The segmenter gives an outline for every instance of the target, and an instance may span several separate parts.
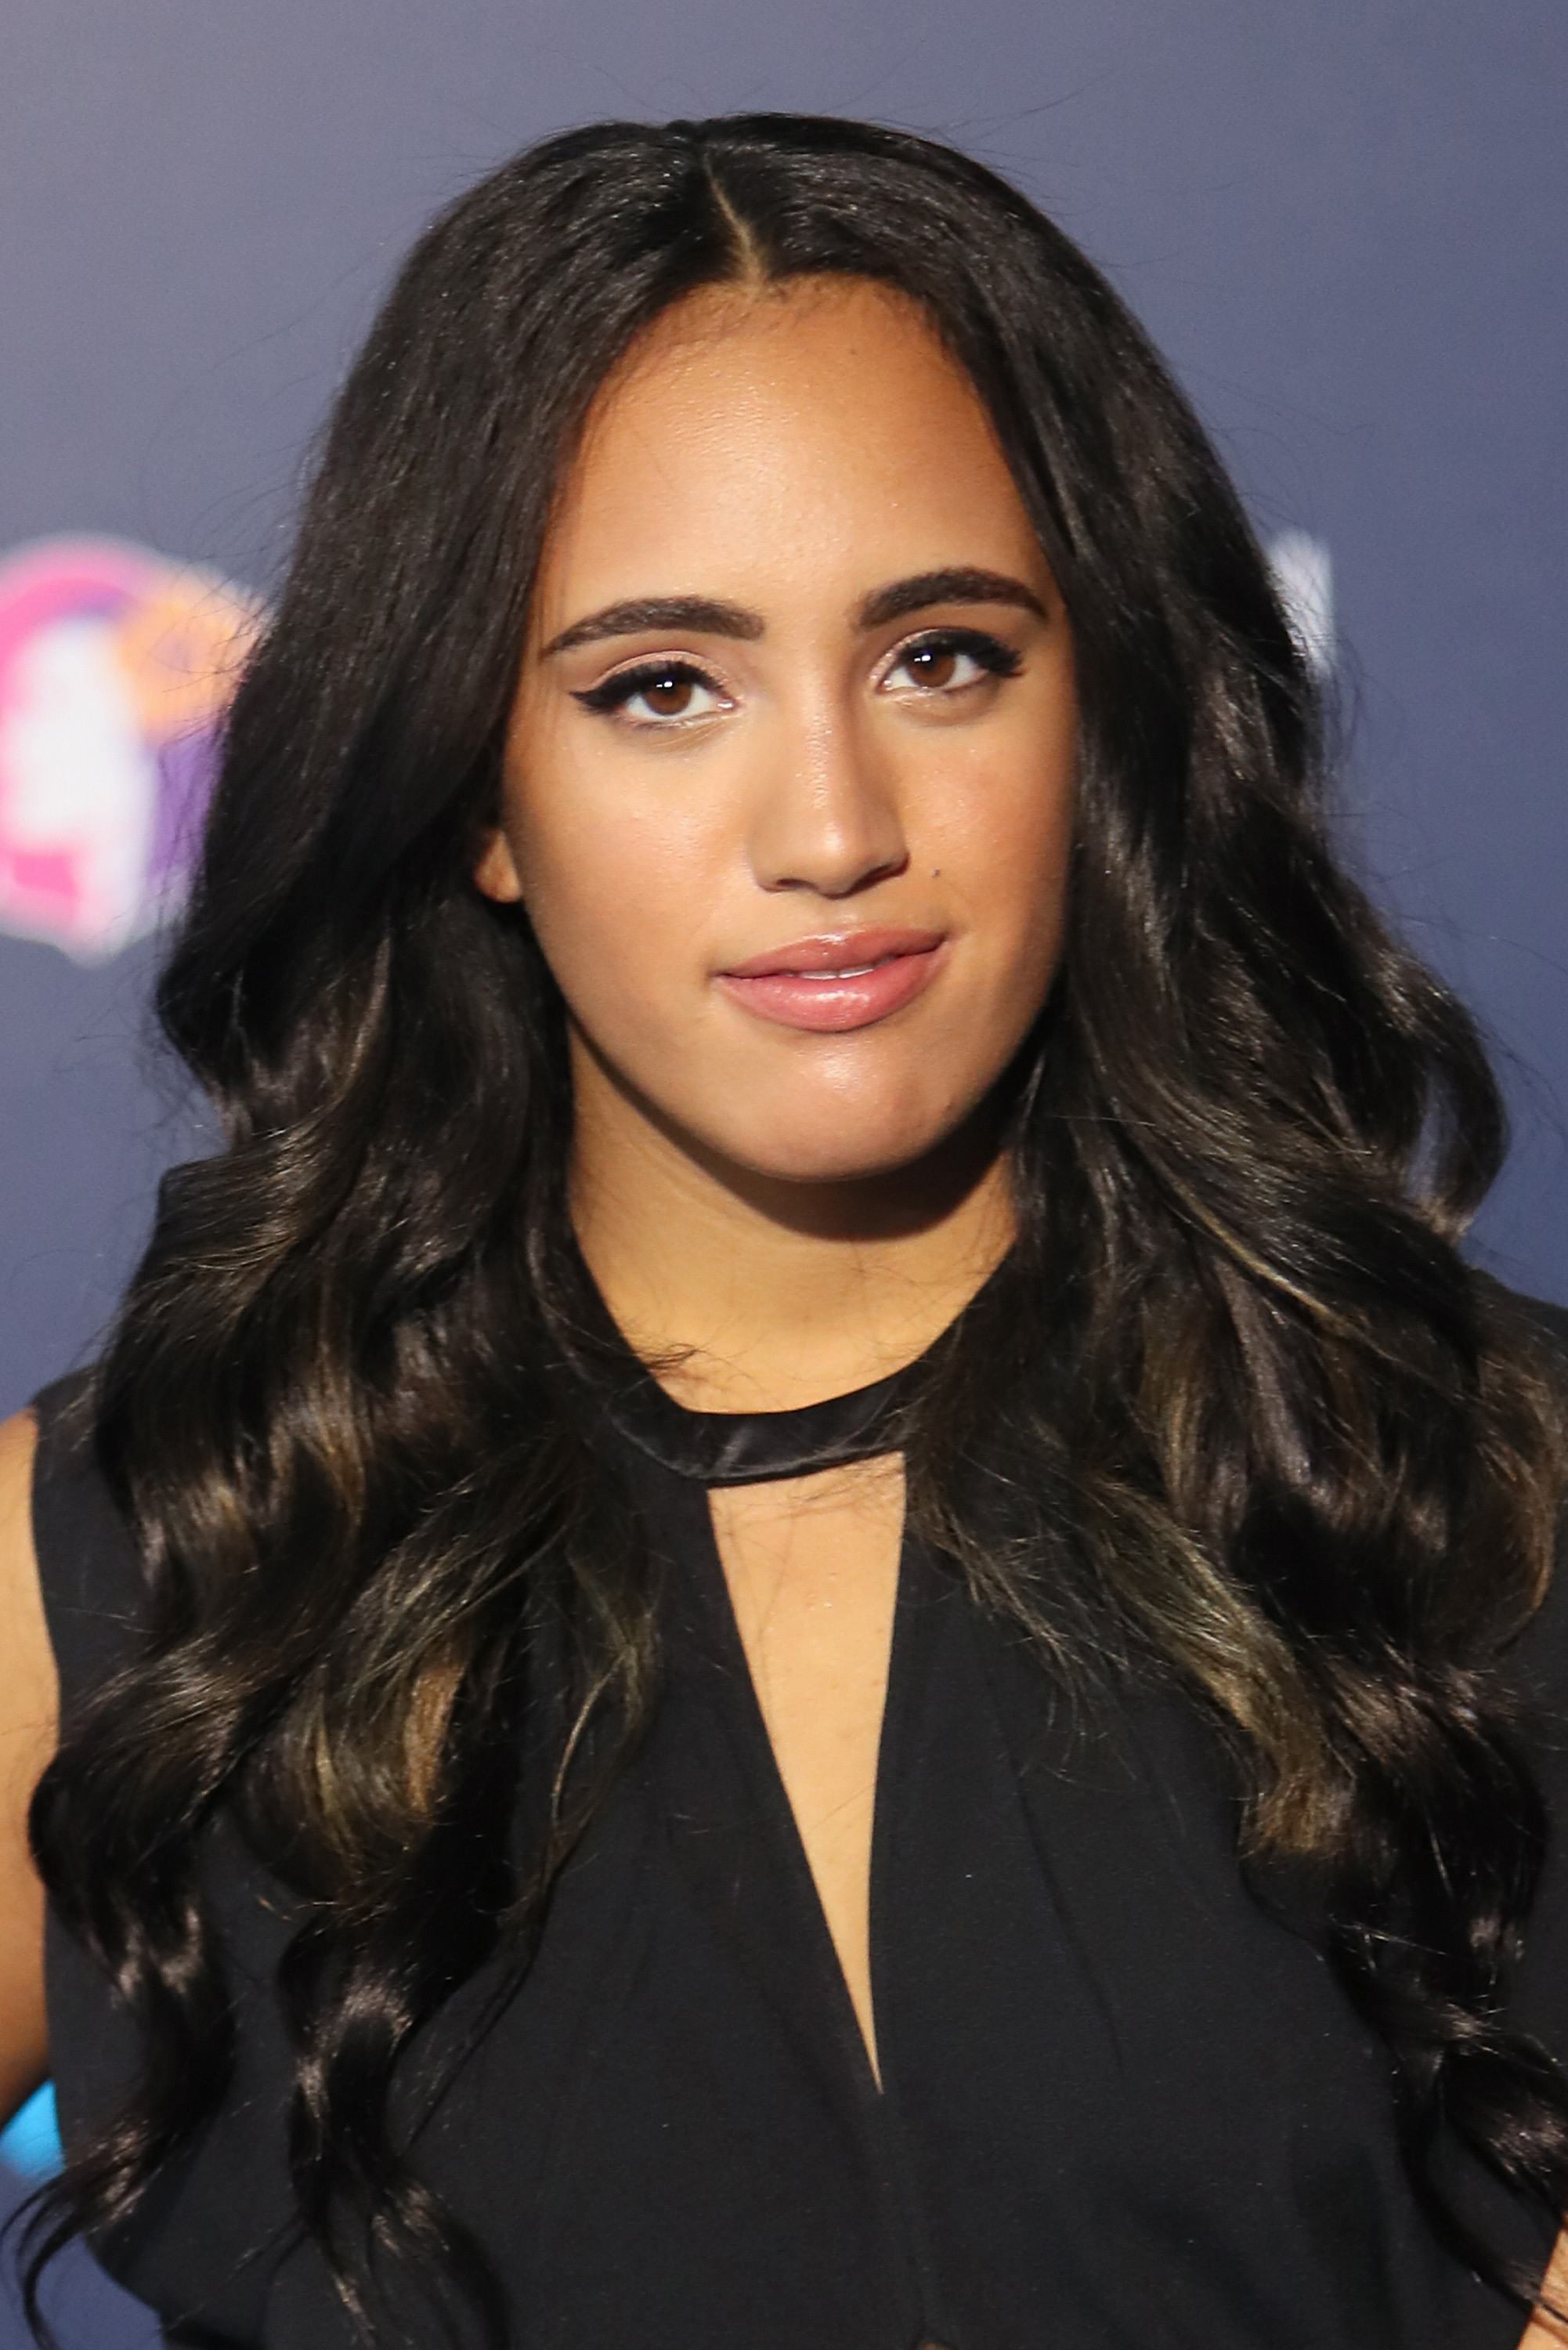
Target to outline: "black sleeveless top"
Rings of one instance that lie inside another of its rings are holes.
[[[878,2094],[750,1682],[711,1528],[706,1487],[798,1472],[883,1450],[898,1379],[802,1412],[733,1416],[685,1412],[639,1373],[601,1435],[673,1569],[665,1685],[651,1734],[561,1879],[535,1961],[519,1981],[477,1977],[452,2000],[397,2091],[417,2166],[485,2247],[507,2293],[518,2350],[1515,2350],[1524,2321],[1441,2248],[1416,2205],[1396,2152],[1387,2053],[1350,2008],[1320,1948],[1311,1909],[1242,1881],[1234,1794],[1197,1713],[1169,1690],[1126,1690],[1102,1723],[1070,1720],[1017,1641],[971,1602],[942,1560],[905,1539],[875,1801],[870,1957],[883,2087]],[[210,1891],[226,1937],[240,2033],[233,2088],[197,2150],[169,2173],[126,2238],[99,2250],[121,2282],[160,2313],[170,2342],[244,2350],[347,2350],[353,2338],[317,2253],[294,2229],[284,2152],[289,2067],[272,1981],[288,1930],[286,1904],[221,1823],[207,1856]],[[69,1381],[43,1396],[34,1515],[44,1595],[67,1713],[134,1645],[140,1586],[130,1545],[73,1424]],[[135,2057],[126,2023],[86,1958],[51,1925],[47,1991],[59,2112],[67,2147],[117,2100]],[[1568,1611],[1562,1575],[1514,1656],[1541,1708],[1536,1759],[1554,1822],[1568,1806]],[[1516,1991],[1519,2019],[1568,2057],[1568,1870],[1552,1852]],[[1540,2266],[1543,2247],[1521,2230],[1511,2247]]]

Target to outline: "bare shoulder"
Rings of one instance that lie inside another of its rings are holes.
[[[9,1518],[14,1504],[19,1503],[26,1512],[30,1495],[32,1467],[37,1440],[36,1417],[29,1408],[0,1422],[0,1544],[5,1541],[10,1532]]]
[[[11,2111],[45,2074],[48,2056],[43,1991],[43,1894],[31,1863],[26,1836],[27,1806],[37,1778],[54,1752],[57,1721],[57,1684],[42,1601],[32,1530],[32,1478],[37,1430],[32,1414],[26,1411],[0,1424],[0,2116]]]
[[[47,1750],[52,1751],[57,1696],[55,1670],[43,1607],[32,1526],[32,1482],[37,1432],[33,1412],[25,1410],[0,1424],[0,1613],[6,1633],[0,1653],[0,1731],[15,1732],[24,1715],[35,1718],[36,1730],[47,1733]]]

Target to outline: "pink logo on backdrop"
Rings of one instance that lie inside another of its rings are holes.
[[[179,899],[213,772],[217,728],[262,617],[254,598],[213,572],[176,564],[150,550],[113,539],[60,538],[35,542],[0,559],[0,932],[52,942],[83,961],[108,957],[155,925]]]

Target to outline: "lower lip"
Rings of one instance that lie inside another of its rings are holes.
[[[818,1033],[845,1033],[875,1024],[916,999],[934,979],[943,952],[944,942],[929,950],[890,957],[857,975],[782,972],[742,978],[720,973],[717,983],[735,1001],[758,1016],[780,1025]]]

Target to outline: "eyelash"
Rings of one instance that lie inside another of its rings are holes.
[[[614,673],[596,686],[576,691],[574,698],[594,714],[608,715],[623,710],[638,694],[661,683],[689,683],[717,693],[713,681],[694,661],[676,659],[647,661]],[[1023,665],[1017,651],[984,631],[965,629],[944,629],[927,631],[903,644],[882,674],[885,680],[922,652],[966,654],[987,674],[1002,678],[1016,677]],[[679,718],[635,720],[632,723],[663,730],[691,723]],[[964,691],[962,687],[924,689],[934,699],[942,694]]]
[[[883,674],[887,677],[923,652],[967,654],[988,675],[1004,678],[1016,677],[1022,667],[1022,657],[1015,650],[984,631],[958,628],[929,629],[902,645]],[[962,688],[929,689],[933,694],[961,691]]]
[[[712,680],[694,663],[680,659],[649,661],[615,673],[594,687],[576,691],[573,698],[595,714],[613,713],[647,689],[664,683],[690,683],[715,692],[719,691]],[[633,723],[668,726],[682,723],[678,720],[642,720]]]

